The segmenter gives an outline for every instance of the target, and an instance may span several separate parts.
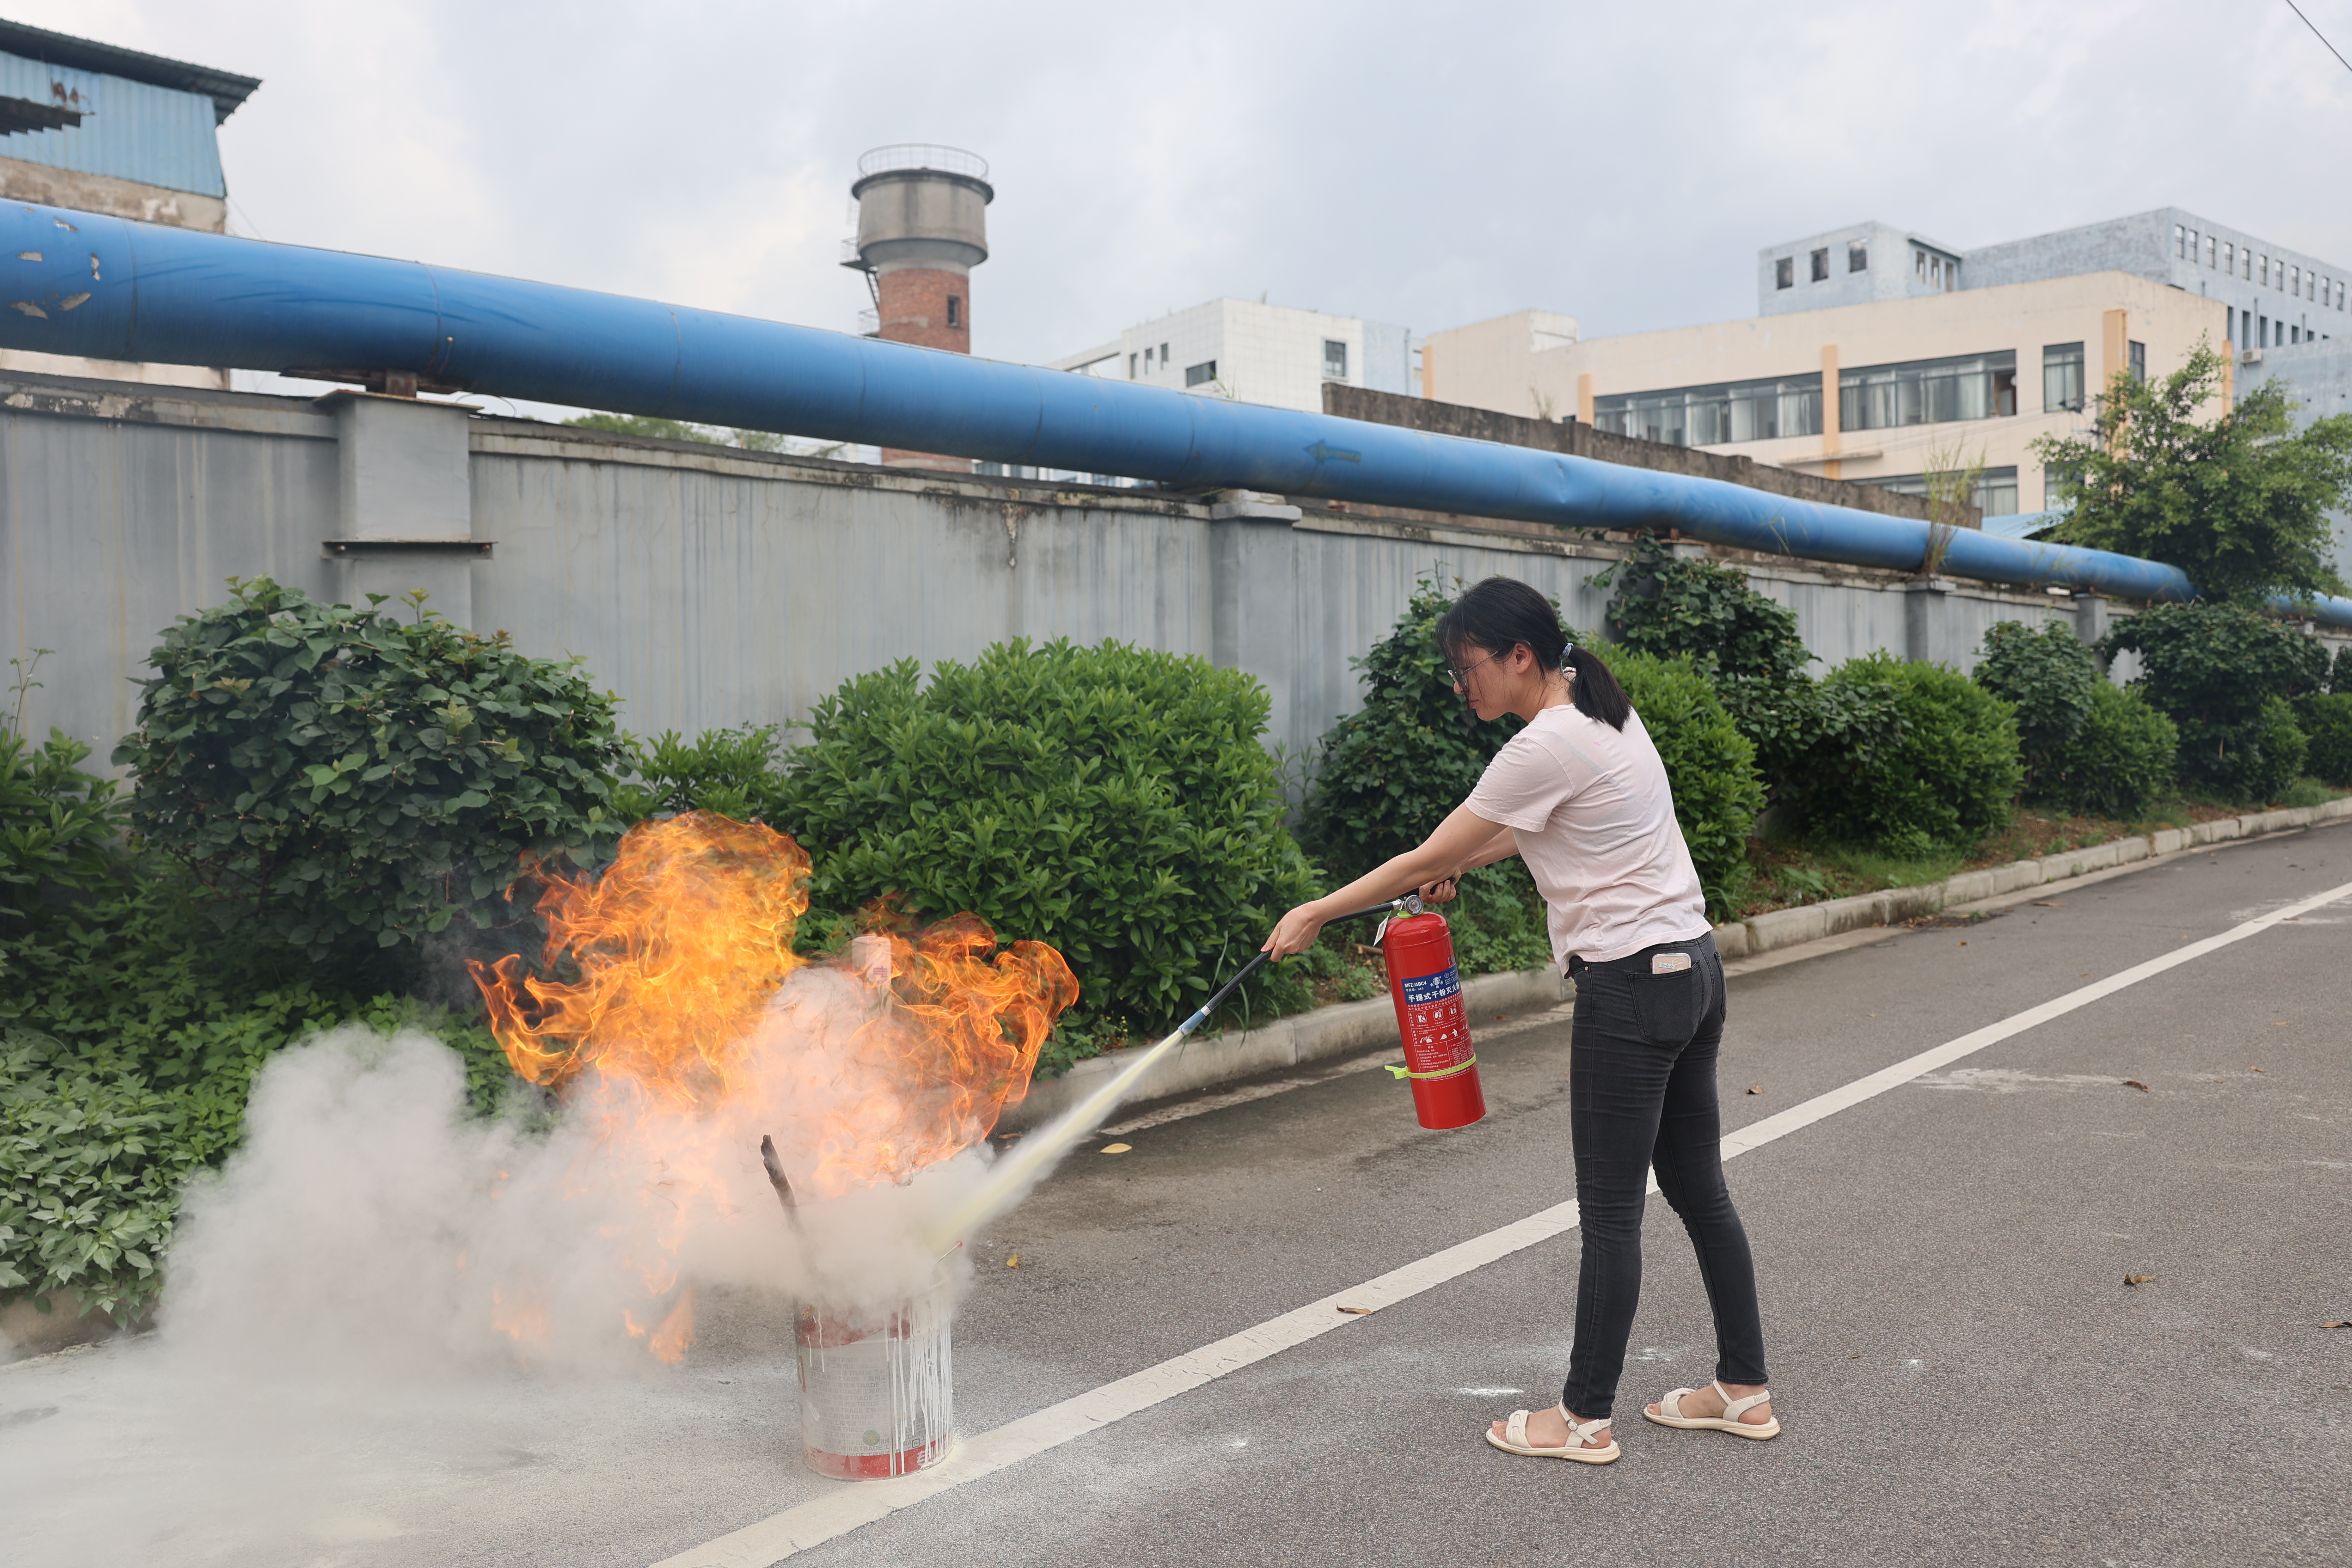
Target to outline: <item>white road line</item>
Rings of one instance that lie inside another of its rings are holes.
[[[898,1479],[850,1484],[656,1564],[653,1568],[761,1568],[940,1494],[989,1475],[1299,1344],[1362,1321],[1337,1310],[1341,1305],[1380,1310],[1576,1227],[1580,1208],[1571,1199],[1215,1342],[961,1442],[949,1459],[929,1469]],[[1778,1140],[1942,1067],[2352,893],[2351,882],[2288,905],[1954,1039],[1724,1136],[1725,1160]]]

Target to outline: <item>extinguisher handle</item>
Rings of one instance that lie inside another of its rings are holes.
[[[1402,899],[1379,904],[1338,917],[1330,923],[1368,918],[1391,916],[1399,912],[1414,915],[1424,911],[1418,891],[1409,893]]]

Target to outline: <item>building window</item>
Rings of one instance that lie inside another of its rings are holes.
[[[1139,356],[1135,353],[1129,353],[1128,358],[1128,364],[1129,377],[1130,381],[1138,379],[1138,363]]]
[[[946,325],[950,329],[958,327],[961,324],[961,301],[959,296],[950,294],[946,297]]]
[[[1344,341],[1324,340],[1322,344],[1323,355],[1323,376],[1328,379],[1344,380],[1348,374],[1348,345]]]
[[[1841,373],[1841,430],[1853,431],[1961,421],[2009,416],[2016,413],[2014,351],[1855,368]]]
[[[2222,270],[2230,272],[2234,276],[2236,269],[2236,248],[2233,242],[2226,242],[2221,246],[2222,260]]]
[[[1788,377],[1596,397],[1593,422],[1598,429],[1673,446],[1700,447],[1822,434],[1822,381],[1819,372]]]
[[[1811,251],[1811,279],[1814,282],[1826,281],[1830,276],[1829,264],[1829,251],[1825,247]]]
[[[2186,232],[2186,258],[2193,263],[2198,259],[2200,249],[2200,232],[2190,227]]]
[[[2213,268],[2217,264],[2217,239],[2208,233],[2205,242],[2205,264],[2208,268]]]
[[[1159,367],[1163,371],[1167,368],[1170,363],[1170,345],[1164,342],[1159,348]]]
[[[2289,291],[2294,297],[2300,298],[2303,292],[2303,275],[2300,266],[2290,268],[2290,283]]]
[[[2269,287],[2271,279],[2271,260],[2267,254],[2262,254],[2259,258],[2259,283],[2264,287]]]
[[[1984,517],[2016,515],[2018,511],[2018,468],[2010,466],[1984,468],[1979,476],[1972,500]],[[1927,475],[1921,474],[1864,478],[1860,482],[1901,494],[1924,497],[1927,494]]]
[[[1865,240],[1855,240],[1848,242],[1847,258],[1849,273],[1865,271],[1868,268],[1868,247]]]
[[[2080,411],[2084,405],[2084,342],[2073,342],[2046,345],[2042,351],[2044,384],[2043,405],[2045,412],[2063,410]]]
[[[2176,258],[2185,257],[2187,253],[2185,237],[2186,232],[2183,226],[2176,224],[2175,230]]]
[[[1925,250],[1915,250],[1915,280],[1925,282],[1927,277],[1927,258]]]
[[[1213,382],[1216,379],[1216,363],[1213,360],[1186,367],[1185,375],[1187,388],[1197,386]]]
[[[2139,342],[2129,342],[2127,345],[2128,374],[2134,383],[2143,383],[2147,380],[2146,345]]]
[[[1777,289],[1788,289],[1793,286],[1794,275],[1794,262],[1792,257],[1784,257],[1775,260],[1775,286]]]

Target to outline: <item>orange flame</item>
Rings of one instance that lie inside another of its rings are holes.
[[[536,906],[549,931],[539,979],[515,956],[468,966],[488,1004],[492,1029],[517,1072],[531,1082],[559,1086],[587,1070],[639,1086],[673,1109],[712,1108],[737,1098],[791,1100],[786,1110],[808,1122],[796,1142],[795,1185],[807,1177],[818,1194],[906,1177],[986,1136],[1004,1106],[1023,1097],[1054,1022],[1077,998],[1077,984],[1059,954],[1045,943],[1020,941],[999,952],[994,932],[978,915],[961,914],[922,931],[865,935],[827,967],[865,984],[874,998],[846,1038],[802,1039],[778,993],[804,962],[792,949],[811,862],[794,841],[768,828],[695,811],[630,829],[613,866],[595,880],[551,878]]]

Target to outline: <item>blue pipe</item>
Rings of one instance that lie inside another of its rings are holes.
[[[331,367],[413,373],[475,393],[1203,488],[1229,488],[1588,528],[1666,529],[1733,548],[1898,571],[1917,571],[1930,541],[1927,523],[1780,497],[1721,481],[1139,386],[629,298],[364,256],[254,241],[17,203],[0,207],[0,347],[99,358],[297,373]],[[2068,586],[2148,601],[2193,598],[2195,588],[2178,568],[2109,552],[1962,531],[1951,535],[1942,573],[1990,582]],[[2332,598],[2294,609],[2352,628],[2352,601]]]

